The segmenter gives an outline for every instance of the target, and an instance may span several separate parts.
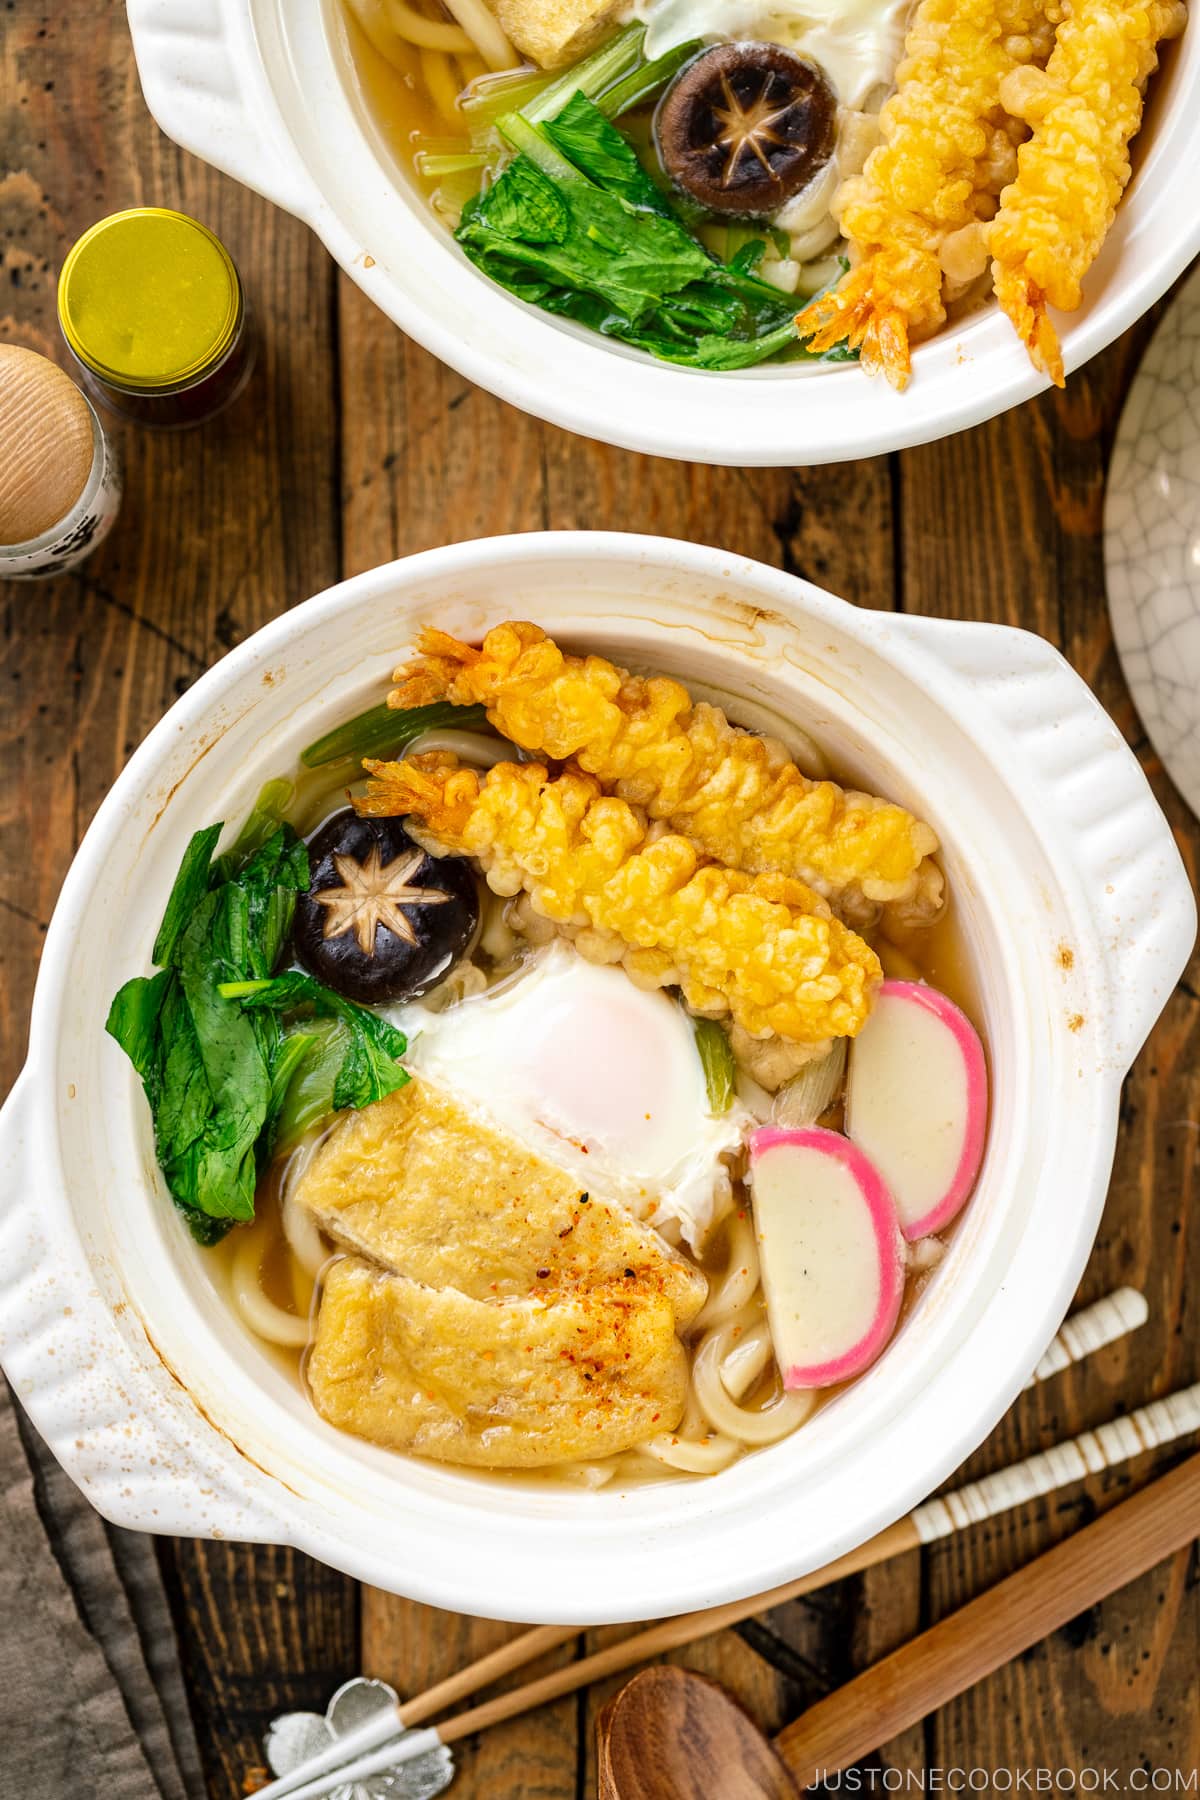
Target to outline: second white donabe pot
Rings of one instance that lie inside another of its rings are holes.
[[[191,689],[144,742],[100,810],[71,869],[45,945],[26,1068],[1,1117],[0,1336],[5,1367],[43,1435],[102,1513],[131,1528],[288,1542],[372,1583],[448,1608],[527,1621],[596,1622],[649,1618],[754,1593],[834,1558],[919,1501],[983,1439],[1012,1399],[1060,1323],[1083,1267],[1106,1197],[1121,1078],[1174,985],[1194,938],[1195,906],[1172,837],[1135,760],[1084,684],[1046,642],[1009,629],[860,611],[789,576],[710,548],[620,535],[560,533],[459,544],[366,573],[294,609],[239,647]],[[265,779],[290,767],[302,745],[371,702],[420,625],[431,621],[468,639],[516,611],[574,644],[720,686],[788,713],[814,733],[839,767],[929,817],[943,840],[947,873],[978,973],[994,1087],[983,1176],[943,1263],[882,1361],[793,1436],[710,1478],[597,1494],[466,1474],[381,1451],[327,1427],[286,1372],[237,1325],[170,1204],[155,1163],[148,1112],[136,1077],[102,1027],[116,985],[149,967],[150,946],[186,841],[199,824],[242,817]]]
[[[307,222],[354,281],[403,330],[470,380],[540,418],[587,436],[651,454],[736,466],[795,466],[859,458],[936,439],[994,416],[1048,386],[994,304],[983,307],[915,349],[913,382],[903,395],[851,366],[772,365],[719,375],[666,364],[520,302],[473,267],[434,214],[412,173],[386,141],[360,88],[346,46],[339,0],[126,0],[145,100],[160,126],[178,143]],[[1193,172],[1200,157],[1200,33],[1194,19],[1157,76],[1134,152],[1136,172],[1076,314],[1058,316],[1066,368],[1073,371],[1117,337],[1157,299],[1200,250]]]

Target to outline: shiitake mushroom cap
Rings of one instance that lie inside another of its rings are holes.
[[[771,215],[809,184],[829,160],[835,147],[837,101],[827,78],[817,64],[778,45],[744,39],[716,45],[686,64],[667,89],[655,115],[656,142],[663,167],[677,185],[712,212],[745,216]]]
[[[461,959],[474,940],[480,922],[478,884],[471,863],[461,857],[435,857],[416,843],[400,818],[362,819],[349,807],[330,818],[309,841],[310,887],[297,897],[292,944],[299,963],[337,993],[364,1004],[386,1004],[419,997],[443,979]]]

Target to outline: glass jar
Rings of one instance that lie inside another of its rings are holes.
[[[58,286],[58,313],[63,336],[90,393],[118,415],[144,426],[178,429],[200,424],[228,406],[242,390],[253,366],[254,343],[241,283],[232,258],[211,230],[185,214],[161,208],[136,208],[101,219],[74,244],[64,263]]]

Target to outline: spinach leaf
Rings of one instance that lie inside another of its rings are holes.
[[[298,1143],[311,1128],[333,1113],[335,1086],[349,1046],[349,1030],[337,1018],[315,1018],[305,1024],[304,1035],[311,1041],[309,1052],[293,1075],[274,1117],[274,1150],[286,1150]]]
[[[306,1005],[319,1015],[338,1018],[348,1029],[341,1063],[336,1073],[332,1093],[334,1110],[360,1107],[388,1095],[410,1079],[399,1061],[408,1046],[405,1036],[381,1016],[333,992],[311,976],[291,970],[269,981],[235,981],[221,985],[222,998],[238,1000],[249,1013],[263,1009],[288,1014]]]
[[[597,186],[571,164],[539,131],[515,116],[502,122],[502,130],[523,148],[498,181],[465,208],[457,236],[467,253],[496,281],[539,303],[556,291],[582,291],[599,297],[633,323],[645,320],[663,298],[714,267],[706,252],[674,220],[649,211],[638,211],[620,195]],[[546,238],[547,220],[556,201],[562,235]]]
[[[600,187],[618,196],[633,208],[671,218],[671,211],[663,194],[640,163],[631,145],[598,107],[577,92],[557,117],[544,123],[543,132],[572,164]]]
[[[294,785],[285,778],[275,778],[264,784],[231,850],[216,861],[220,872],[227,877],[233,875],[283,824],[287,809],[294,796]]]
[[[164,969],[152,977],[137,977],[126,983],[112,1001],[105,1028],[125,1050],[138,1074],[142,1079],[152,1106],[157,1106],[160,1071],[160,1018],[167,989],[173,984],[174,976],[172,970]]]
[[[571,231],[571,216],[555,185],[527,158],[517,158],[489,192],[487,223],[496,233],[514,240],[535,245],[563,244]]]
[[[271,1068],[270,1094],[264,1126],[270,1150],[274,1151],[278,1141],[281,1114],[294,1082],[298,1079],[301,1070],[320,1046],[321,1040],[314,1031],[294,1031],[283,1034]]]
[[[406,1038],[385,1020],[296,970],[275,976],[290,936],[297,894],[309,885],[308,850],[281,814],[291,794],[290,783],[268,783],[230,852],[213,857],[222,828],[219,822],[192,836],[175,880],[153,950],[159,973],[127,982],[113,1000],[105,1027],[131,1058],[152,1109],[157,1156],[170,1192],[197,1241],[214,1244],[234,1222],[252,1219],[258,1175],[280,1140],[287,1144],[329,1111],[363,1106],[399,1088],[408,1078],[400,1063]],[[428,728],[430,710],[392,714],[390,743]],[[296,1024],[300,1014],[318,1017],[307,1028]]]
[[[176,942],[198,902],[208,889],[212,855],[223,828],[219,822],[195,833],[189,842],[173,885],[152,951],[152,958],[156,966],[165,967],[170,964]]]
[[[752,272],[761,250],[744,251],[729,265],[718,262],[684,227],[621,133],[588,96],[577,92],[555,116],[538,127],[518,113],[502,116],[497,128],[518,154],[497,181],[466,205],[456,236],[467,254],[487,275],[523,299],[667,360],[713,370],[740,369],[796,346],[795,303]]]

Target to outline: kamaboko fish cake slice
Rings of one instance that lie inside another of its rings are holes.
[[[368,793],[354,803],[365,816],[404,815],[434,850],[476,858],[494,892],[506,895],[526,892],[536,912],[555,922],[589,931],[597,954],[615,953],[633,978],[646,986],[678,986],[692,1010],[710,1017],[728,1015],[754,1037],[773,1034],[813,1046],[856,1034],[867,1019],[882,972],[874,950],[832,914],[828,904],[809,887],[777,874],[754,875],[702,861],[686,838],[670,832],[655,836],[642,811],[603,791],[597,779],[570,765],[554,778],[541,763],[499,763],[483,777],[448,754],[435,752],[398,763],[368,762]]]
[[[739,730],[713,705],[693,702],[684,686],[668,677],[636,677],[601,657],[568,655],[534,624],[509,622],[492,629],[477,650],[438,630],[421,633],[418,659],[398,670],[390,704],[405,707],[446,699],[459,704],[483,703],[495,728],[523,749],[558,760],[572,758],[603,785],[684,836],[705,855],[753,874],[777,872],[817,889],[850,923],[868,923],[883,906],[907,923],[928,921],[942,906],[942,874],[932,857],[938,846],[934,830],[894,803],[804,776],[779,742]]]
[[[1181,32],[1187,14],[1179,0],[1075,0],[1060,27],[1046,69],[1024,68],[1012,71],[1001,85],[1001,100],[1007,111],[1032,127],[1032,136],[1019,148],[1017,180],[1005,190],[989,235],[996,295],[1038,368],[1060,386],[1064,383],[1063,357],[1046,306],[1072,312],[1081,304],[1082,280],[1102,246],[1131,173],[1129,146],[1141,123],[1144,85],[1157,66],[1159,43]]]
[[[910,341],[944,322],[942,247],[947,239],[979,224],[981,198],[994,188],[992,151],[1001,128],[1000,83],[1023,59],[1036,54],[1046,0],[920,0],[908,30],[896,88],[879,115],[882,141],[871,153],[861,174],[845,182],[838,205],[841,229],[856,253],[856,264],[836,288],[814,300],[797,318],[798,331],[818,354],[844,342],[861,349],[862,366],[869,373],[884,372],[895,387],[905,388],[911,372]]]

